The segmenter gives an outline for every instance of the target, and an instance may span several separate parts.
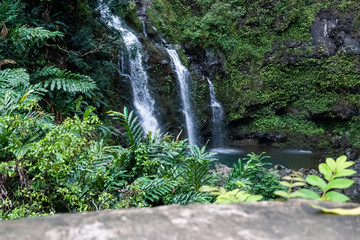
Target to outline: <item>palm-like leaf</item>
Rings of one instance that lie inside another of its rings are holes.
[[[38,70],[33,76],[34,79],[39,82],[43,87],[52,91],[55,89],[58,90],[62,90],[67,92],[74,93],[78,92],[85,93],[97,89],[95,82],[89,77],[85,75],[77,74],[71,72],[66,70],[61,70],[57,68],[51,66],[47,66]]]
[[[178,186],[179,182],[171,179],[162,178],[162,179],[157,178],[152,180],[147,178],[142,178],[144,179],[136,180],[141,182],[141,188],[145,193],[145,197],[153,202],[155,202],[170,193]]]
[[[135,145],[141,141],[143,135],[143,131],[141,125],[137,121],[137,117],[133,117],[133,112],[132,110],[129,114],[127,108],[125,107],[123,111],[124,113],[109,111],[108,113],[116,119],[120,120],[122,125],[126,130],[128,134],[129,138],[129,145],[131,146]]]

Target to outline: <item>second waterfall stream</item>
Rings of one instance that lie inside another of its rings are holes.
[[[101,0],[99,0],[99,8],[101,16],[101,20],[110,28],[118,32],[121,36],[124,42],[128,56],[130,70],[128,75],[130,77],[133,94],[133,103],[139,116],[140,122],[145,132],[156,132],[160,127],[155,115],[155,102],[150,93],[148,81],[148,76],[143,66],[142,59],[143,56],[142,51],[143,51],[142,46],[135,34],[128,28],[121,18],[111,13],[109,7]]]
[[[175,71],[179,82],[180,87],[181,97],[183,108],[183,112],[185,116],[186,126],[190,145],[196,145],[197,143],[196,131],[195,129],[194,118],[191,106],[190,97],[188,82],[190,75],[189,71],[187,70],[185,66],[183,66],[177,53],[176,50],[174,50],[166,48],[167,51],[171,59],[174,71]]]

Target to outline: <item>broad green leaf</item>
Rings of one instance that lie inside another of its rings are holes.
[[[335,172],[336,168],[336,164],[334,160],[335,159],[329,158],[326,159],[326,164],[328,165],[332,172]]]
[[[350,176],[356,173],[356,171],[351,169],[345,169],[335,174],[336,177],[341,177]]]
[[[279,181],[280,184],[286,187],[289,187],[290,185],[290,183],[286,181]]]
[[[229,192],[230,195],[233,195],[233,199],[232,202],[243,202],[251,195],[249,194],[248,194],[244,191],[239,191],[239,189],[235,189],[235,190]]]
[[[311,175],[306,178],[306,182],[311,185],[319,187],[321,190],[325,190],[326,186],[326,182],[322,179],[319,177],[315,175]]]
[[[291,181],[292,179],[292,177],[288,176],[284,176],[282,179]]]
[[[296,192],[292,192],[290,195],[291,198],[295,198],[300,197],[303,195],[297,191]]]
[[[320,199],[320,196],[316,193],[308,189],[301,189],[295,192],[300,193],[299,197],[309,199]]]
[[[319,164],[319,171],[323,174],[325,179],[329,181],[332,177],[332,175],[333,173],[328,165],[324,163],[320,163],[322,164]]]
[[[346,162],[347,158],[344,154],[343,156],[338,157],[336,160],[336,170],[343,168],[344,163]]]
[[[334,209],[324,208],[320,206],[314,205],[311,206],[314,208],[319,209],[326,213],[331,213],[339,215],[360,215],[360,207],[355,208],[351,209],[335,208]]]
[[[306,186],[307,184],[303,182],[296,182],[292,184],[292,187],[297,187]]]
[[[218,204],[226,204],[231,203],[231,201],[227,196],[223,195],[219,196],[216,198],[216,199],[215,203]]]
[[[350,200],[350,198],[345,195],[334,191],[330,191],[325,194],[323,198],[325,199],[323,200],[328,200],[332,201],[343,202]]]
[[[219,190],[219,188],[205,185],[204,185],[200,187],[199,191],[202,192],[214,192],[214,191],[218,192]]]
[[[350,187],[354,182],[353,180],[347,179],[334,179],[333,181],[329,182],[326,188],[326,190],[335,189],[342,189]]]
[[[304,182],[306,182],[306,180],[302,178],[298,177],[293,178],[294,181]]]
[[[255,202],[259,201],[264,197],[260,195],[252,195],[250,196],[246,199],[246,202]]]
[[[290,194],[288,192],[282,191],[275,191],[274,194],[285,198],[290,198]]]
[[[347,170],[345,169],[353,165],[355,163],[353,162],[345,162],[341,165],[337,166],[335,177],[343,176],[342,175],[343,171]]]

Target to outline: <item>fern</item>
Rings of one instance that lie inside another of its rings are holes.
[[[51,31],[47,30],[42,27],[38,27],[34,28],[26,26],[22,26],[20,27],[15,29],[12,34],[12,38],[11,39],[14,44],[15,45],[18,52],[21,53],[29,50],[32,46],[36,45],[39,47],[47,40],[51,38],[57,37],[63,37],[64,35],[63,33],[56,31]]]
[[[7,88],[15,88],[21,86],[29,86],[30,84],[30,77],[29,75],[24,68],[19,68],[15,69],[7,69],[0,71],[0,89]]]
[[[201,185],[206,184],[207,182],[211,177],[208,173],[211,161],[213,161],[214,160],[210,158],[213,154],[214,153],[205,152],[205,147],[200,148],[196,146],[192,146],[190,152],[191,150],[190,156],[186,159],[184,169],[184,176],[186,180],[194,190],[198,190],[199,189]]]
[[[137,117],[133,117],[133,111],[131,111],[128,115],[128,111],[126,107],[124,107],[123,113],[111,111],[106,112],[108,113],[116,119],[118,119],[121,121],[121,125],[125,128],[128,134],[129,138],[129,145],[131,146],[135,145],[140,142],[144,133],[143,132],[141,125],[137,121]]]
[[[141,188],[145,193],[145,198],[153,202],[158,202],[161,198],[174,191],[174,190],[178,185],[180,183],[174,180],[168,179],[162,178],[164,179],[158,179],[158,178],[151,180],[147,178],[142,178],[139,180],[140,179],[136,180],[141,182],[140,186]]]
[[[74,93],[78,92],[85,93],[97,89],[95,82],[89,77],[85,75],[78,74],[72,73],[66,70],[61,70],[52,66],[47,66],[38,70],[33,76],[34,79],[39,82],[43,87],[53,91],[54,89],[58,90],[62,90],[67,92]]]
[[[5,115],[9,114],[20,107],[20,103],[22,103],[21,106],[23,107],[29,104],[28,109],[30,109],[35,103],[31,101],[36,98],[40,98],[44,91],[39,85],[29,85],[30,78],[25,69],[21,68],[16,69],[8,69],[0,71],[0,115]]]
[[[170,199],[169,203],[173,204],[177,204],[184,205],[196,203],[209,203],[212,199],[213,198],[204,193],[195,191],[192,191],[188,192],[180,193],[176,195],[171,199]]]
[[[22,0],[4,0],[0,5],[0,26],[4,26],[2,25],[8,23],[13,23],[20,22],[21,16],[23,12],[22,9],[23,11],[24,4],[20,1]]]

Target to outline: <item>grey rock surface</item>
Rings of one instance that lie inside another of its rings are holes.
[[[201,204],[185,206],[167,206],[143,209],[134,209],[110,211],[103,211],[80,214],[59,214],[54,216],[3,222],[0,222],[0,240],[35,240],[39,239],[54,240],[107,240],[118,239],[137,240],[150,239],[159,240],[184,239],[189,240],[212,239],[230,240],[235,239],[255,240],[262,239],[282,239],[291,240],[300,239],[304,240],[309,239],[323,240],[337,239],[358,240],[360,235],[360,216],[344,216],[323,214],[309,205],[316,204],[329,207],[357,207],[358,205],[343,203],[319,202],[300,200],[293,200],[286,202],[269,202],[247,203],[228,205],[217,205]]]

